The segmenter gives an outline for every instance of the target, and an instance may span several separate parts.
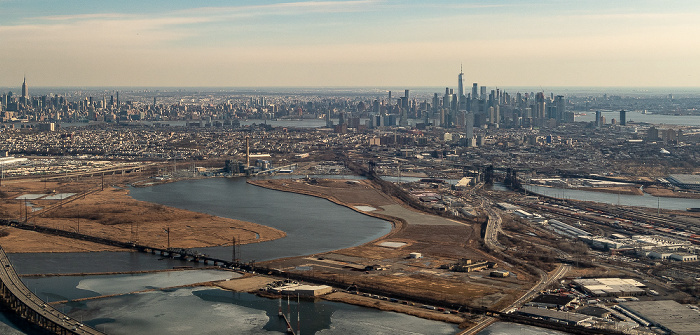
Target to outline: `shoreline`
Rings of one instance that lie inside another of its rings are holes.
[[[455,324],[462,326],[468,321],[463,317],[455,314],[446,314],[421,308],[418,304],[413,305],[381,300],[341,291],[335,291],[331,293],[312,298],[326,301],[341,303],[384,311],[404,314],[409,315],[423,319],[443,322]],[[211,282],[211,286],[217,287],[223,290],[234,292],[242,292],[252,294],[262,298],[275,299],[276,295],[269,294],[260,290],[268,284],[281,279],[265,275],[245,273],[243,277],[224,281],[219,281]]]
[[[262,183],[267,180],[252,180],[248,179],[247,183],[255,186],[278,191],[305,195],[327,200],[337,205],[348,208],[358,213],[368,216],[373,217],[387,221],[392,224],[392,229],[388,234],[366,243],[370,243],[389,237],[402,230],[408,224],[402,219],[387,215],[376,213],[377,210],[382,210],[369,204],[365,204],[351,205],[343,202],[332,196],[325,195],[325,194],[308,191],[282,187],[272,183]],[[355,206],[366,206],[374,208],[376,209],[373,211],[365,211],[355,208]]]
[[[282,187],[284,181],[275,183],[270,179],[248,179],[246,182],[252,185],[273,190],[292,193],[307,195],[323,199],[350,209],[358,213],[384,220],[392,224],[391,230],[386,234],[363,244],[353,247],[334,250],[336,252],[343,250],[359,247],[381,249],[373,244],[380,240],[390,238],[400,232],[404,231],[408,224],[404,219],[382,214],[382,206],[395,203],[395,199],[385,194],[368,182],[356,183],[347,183],[339,193],[323,192],[321,188],[317,190],[313,188],[304,190],[287,187]],[[336,294],[328,298],[321,298],[330,301],[335,301],[349,304],[397,312],[427,319],[453,323],[462,325],[466,320],[453,314],[445,314],[423,309],[417,306],[406,306],[385,301],[344,293],[345,294]],[[251,292],[240,287],[233,287],[243,282],[233,280],[225,282],[232,284],[214,285],[228,290]],[[356,198],[348,197],[348,193],[357,192],[352,189],[360,186],[363,190],[372,191]],[[109,192],[125,193],[128,198],[135,201],[128,193],[128,189],[113,190]],[[371,211],[364,211],[354,206],[371,206],[377,210]],[[260,280],[257,276],[269,278],[269,276],[251,275],[248,280],[254,282]],[[399,250],[393,251],[388,249],[388,253],[403,253]],[[163,206],[152,203],[142,202],[152,206]],[[197,215],[200,213],[187,211],[191,214]],[[290,259],[300,259],[299,255]],[[322,181],[320,187],[325,187]],[[306,255],[302,257],[308,257],[314,255]],[[409,307],[409,311],[402,310]],[[342,197],[347,201],[341,201]],[[362,201],[356,203],[355,200]]]
[[[700,193],[694,193],[690,192],[686,193],[681,191],[675,191],[670,189],[657,187],[658,186],[649,186],[643,187],[631,186],[618,188],[614,187],[609,188],[601,187],[598,188],[594,187],[573,187],[563,188],[546,185],[532,184],[523,184],[526,186],[544,187],[551,189],[562,190],[585,191],[612,194],[629,195],[642,196],[645,194],[655,197],[664,198],[687,199],[700,199]],[[527,190],[527,192],[538,194],[537,193]]]
[[[59,192],[78,191],[78,195],[59,201],[35,199],[31,201],[32,210],[28,212],[28,222],[47,227],[128,242],[133,241],[153,247],[167,247],[165,230],[169,230],[174,237],[171,248],[197,248],[232,245],[231,236],[235,236],[239,244],[259,243],[286,237],[285,231],[255,223],[212,215],[134,199],[126,186],[137,180],[143,180],[143,175],[111,181],[109,185],[100,190],[98,178],[87,178],[80,181],[64,183],[52,181],[47,184],[34,178],[16,182],[4,190],[4,197],[0,203],[0,212],[5,212],[7,217],[24,219],[24,206],[17,198],[25,194],[45,194],[55,190]],[[28,230],[7,227],[2,229],[8,235],[0,237],[0,242],[8,253],[100,252],[107,251],[128,252],[120,248],[58,236],[48,235]]]

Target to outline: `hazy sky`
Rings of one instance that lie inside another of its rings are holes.
[[[491,86],[683,86],[700,87],[700,1],[647,0],[431,1],[355,0],[343,1],[238,1],[132,0],[110,1],[82,0],[0,0],[0,86],[19,86],[25,73],[30,86],[432,86],[454,86],[462,63],[467,85],[476,82]]]

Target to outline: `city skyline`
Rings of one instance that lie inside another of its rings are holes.
[[[512,1],[482,2],[443,1],[429,4],[389,1],[267,1],[249,5],[237,2],[208,1],[195,6],[188,2],[161,2],[113,4],[72,1],[50,2],[0,1],[5,10],[0,15],[0,37],[5,43],[0,59],[0,86],[16,87],[19,78],[28,77],[30,86],[282,87],[427,86],[451,86],[461,63],[463,67],[465,86],[475,81],[491,86],[569,86],[696,87],[700,70],[700,47],[690,43],[700,31],[700,5],[690,1],[638,1],[610,4],[602,1],[521,3]]]

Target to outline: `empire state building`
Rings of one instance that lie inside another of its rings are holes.
[[[28,99],[28,90],[26,82],[26,76],[22,85],[22,90],[21,97],[24,99]]]

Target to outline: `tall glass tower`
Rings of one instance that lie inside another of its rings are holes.
[[[458,76],[458,90],[457,95],[458,103],[462,102],[464,98],[464,86],[463,88],[464,81],[464,77],[463,79],[464,74],[462,68],[462,66],[460,66],[460,72]]]

